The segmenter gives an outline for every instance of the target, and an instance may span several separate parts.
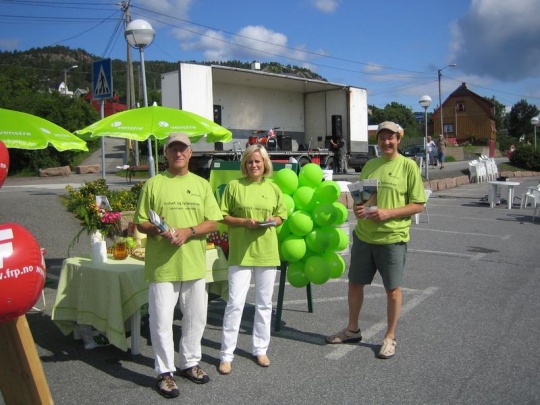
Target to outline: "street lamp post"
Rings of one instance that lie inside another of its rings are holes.
[[[449,67],[454,67],[456,66],[455,62],[440,69],[438,69],[438,79],[439,101],[440,125],[441,133],[444,137],[443,115],[442,100],[441,85],[441,81],[442,73],[441,75],[442,70],[443,70]]]
[[[427,109],[431,104],[432,100],[430,96],[425,95],[420,98],[419,103],[424,109],[425,115],[424,113],[425,133],[424,141],[425,157],[425,161],[424,165],[425,169],[425,176],[426,180],[429,180],[428,168],[429,166],[428,143],[428,132],[427,113]]]
[[[68,71],[69,71],[73,69],[78,68],[78,65],[74,65],[69,68],[65,69],[64,70],[64,95],[68,94],[67,93],[67,75]]]
[[[148,103],[146,81],[145,72],[144,49],[152,43],[155,37],[155,31],[147,21],[141,19],[137,19],[132,21],[126,26],[125,37],[130,46],[139,50],[140,56],[141,67],[142,87],[144,107],[148,107]],[[152,177],[156,175],[154,160],[152,153],[152,143],[150,137],[147,139],[149,175]]]
[[[531,120],[531,124],[533,125],[534,129],[534,146],[535,152],[537,149],[537,139],[536,141],[537,135],[536,137],[537,127],[540,120],[539,117],[533,117]]]

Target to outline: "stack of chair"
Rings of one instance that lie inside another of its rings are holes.
[[[469,180],[472,184],[473,182],[478,183],[487,181],[487,173],[486,164],[482,163],[477,160],[469,161]]]

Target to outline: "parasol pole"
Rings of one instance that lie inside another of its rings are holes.
[[[101,136],[101,159],[102,175],[102,179],[106,180],[105,179],[106,174],[105,173],[105,137]],[[102,98],[100,101],[100,114],[102,120],[105,116],[104,111],[104,101]]]

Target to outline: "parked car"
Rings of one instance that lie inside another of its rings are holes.
[[[378,145],[368,145],[368,153],[350,153],[348,156],[348,168],[353,168],[356,172],[360,172],[365,164],[368,160],[381,155]]]
[[[407,157],[413,158],[416,157],[424,157],[425,159],[425,149],[423,144],[418,144],[414,145],[411,145],[407,147],[402,150],[402,154]]]

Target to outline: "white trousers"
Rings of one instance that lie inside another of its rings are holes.
[[[207,296],[205,279],[199,279],[191,281],[151,283],[149,287],[149,319],[151,340],[155,358],[155,371],[159,374],[176,371],[174,357],[173,324],[175,307],[179,300],[182,314],[182,332],[179,347],[179,364],[181,370],[197,365],[202,357],[201,348],[201,341],[206,324],[207,316]]]
[[[237,342],[242,315],[251,279],[252,272],[254,273],[256,294],[255,303],[255,315],[252,340],[252,352],[254,356],[266,354],[270,342],[272,307],[272,298],[277,269],[272,267],[255,266],[251,267],[241,266],[230,266],[228,275],[229,289],[229,297],[224,316],[221,349],[220,353],[221,361],[232,362]]]

